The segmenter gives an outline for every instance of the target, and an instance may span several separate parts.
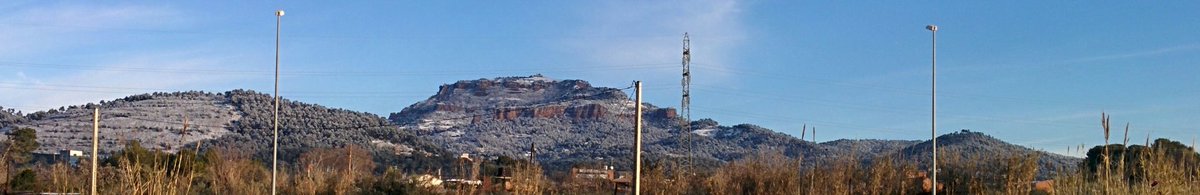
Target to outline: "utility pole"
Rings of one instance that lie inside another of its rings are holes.
[[[284,10],[277,10],[275,13],[277,20],[275,52],[275,68],[274,99],[273,142],[272,176],[271,192],[272,195],[277,194],[277,174],[278,154],[278,150],[279,118],[278,120],[279,106],[278,86],[279,80],[279,66],[280,24],[281,18],[284,14]]]
[[[98,137],[99,105],[94,109],[93,132],[93,138],[91,158],[91,194],[97,194],[97,184],[98,152]]]
[[[680,114],[682,119],[680,126],[680,139],[682,139],[681,143],[684,144],[685,149],[688,153],[688,157],[686,161],[688,167],[685,170],[691,171],[693,164],[693,157],[690,122],[690,85],[691,81],[690,70],[690,40],[687,32],[685,32],[683,39],[682,66],[683,70],[681,83],[682,87],[682,98],[679,116]]]
[[[932,153],[932,177],[931,179],[932,183],[931,190],[933,195],[937,195],[938,187],[937,177],[938,173],[937,162],[937,152],[936,109],[936,33],[938,29],[936,25],[928,25],[926,28],[932,32],[932,71],[931,78],[932,76],[931,101],[932,104],[931,109],[931,130],[933,150]]]
[[[811,173],[810,174],[810,184],[808,192],[808,194],[813,194],[813,193],[815,186],[815,175],[817,174]],[[815,124],[812,129],[812,133],[811,138],[812,141],[815,145],[817,143],[815,138],[816,133],[816,129]],[[814,160],[814,165],[812,171],[815,172],[816,170],[816,166],[819,161]]]
[[[807,123],[803,124],[802,129],[802,135],[800,139],[801,140],[803,141],[806,137],[807,129],[807,124],[805,124]]]
[[[640,195],[640,185],[642,160],[641,156],[642,150],[642,104],[641,106],[642,98],[642,86],[641,81],[635,81],[636,94],[635,97],[636,104],[635,115],[635,138],[636,136],[635,145],[635,159],[634,192],[635,195]]]

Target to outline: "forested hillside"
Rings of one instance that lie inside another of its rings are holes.
[[[271,156],[273,108],[274,104],[270,95],[246,90],[234,90],[221,93],[200,92],[196,91],[184,92],[140,94],[114,100],[31,113],[23,117],[6,112],[0,114],[0,119],[14,127],[29,127],[38,131],[38,140],[41,145],[37,152],[52,153],[65,149],[90,151],[94,107],[100,109],[100,121],[101,155],[122,150],[128,142],[136,141],[146,148],[173,152],[182,149],[224,147],[246,152],[261,160],[269,160]],[[322,148],[338,148],[349,144],[358,145],[372,152],[377,161],[396,163],[418,157],[422,158],[443,156],[443,150],[409,132],[400,130],[383,118],[373,114],[292,101],[285,99],[280,104],[279,135],[280,158],[290,163],[305,151]]]

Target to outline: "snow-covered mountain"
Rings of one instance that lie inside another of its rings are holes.
[[[632,164],[633,124],[634,103],[624,89],[593,86],[584,80],[558,80],[538,75],[521,77],[505,77],[490,79],[465,80],[440,86],[438,93],[389,116],[392,122],[452,152],[480,154],[494,156],[527,157],[531,147],[537,150],[537,160],[562,168],[578,163],[609,163],[620,166]],[[699,163],[710,165],[738,159],[761,151],[772,150],[794,157],[803,157],[811,162],[852,154],[866,162],[876,157],[904,153],[919,155],[925,142],[902,140],[840,140],[822,143],[815,143],[751,124],[724,126],[711,119],[692,120],[690,133],[679,133],[680,120],[673,108],[661,108],[644,102],[645,125],[643,131],[644,150],[651,160],[664,159],[680,160],[690,155]],[[997,146],[995,139],[966,139],[956,143],[952,137],[940,144],[952,148],[972,148],[976,145]],[[1079,160],[1060,156],[1047,156],[1046,160],[1060,164]],[[1025,147],[1003,147],[1004,151],[1032,151]],[[691,137],[691,150],[686,149],[689,144],[681,139],[686,135]],[[1041,151],[1040,155],[1052,155]]]

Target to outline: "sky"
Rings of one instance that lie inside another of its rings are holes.
[[[28,112],[91,103],[148,92],[201,90],[215,92],[242,89],[271,93],[273,85],[276,10],[286,10],[280,21],[280,95],[288,99],[385,115],[432,96],[440,85],[461,80],[540,74],[557,79],[582,79],[598,86],[625,88],[634,80],[644,81],[646,102],[665,107],[679,107],[682,35],[688,32],[692,51],[692,119],[712,118],[726,125],[749,123],[798,136],[802,126],[817,127],[817,141],[844,139],[892,139],[921,140],[930,138],[932,33],[924,26],[937,24],[937,128],[940,134],[967,129],[988,134],[1011,143],[1078,157],[1077,145],[1088,147],[1104,143],[1100,114],[1112,115],[1112,142],[1121,142],[1124,124],[1130,123],[1129,142],[1142,144],[1147,137],[1173,139],[1190,145],[1200,133],[1200,37],[1200,1],[1124,2],[1120,1],[1084,2],[1004,1],[986,2],[938,1],[892,2],[745,1],[360,1],[338,2],[288,1],[183,1],[77,2],[15,0],[0,4],[0,106]]]

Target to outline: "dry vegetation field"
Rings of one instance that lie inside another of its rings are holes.
[[[1200,189],[1200,156],[1191,147],[1167,139],[1148,140],[1142,145],[1130,144],[1127,137],[1120,142],[1091,148],[1086,159],[1075,168],[1061,167],[1051,178],[1036,178],[1038,156],[1033,154],[964,154],[957,151],[942,150],[939,190],[947,194],[1193,194]],[[628,187],[607,179],[579,179],[546,172],[535,163],[508,158],[444,165],[446,174],[482,180],[480,185],[463,185],[435,179],[431,172],[407,172],[373,163],[371,154],[362,148],[352,145],[346,147],[313,149],[302,154],[298,161],[281,166],[279,191],[284,194],[599,194],[628,193]],[[648,162],[644,170],[641,190],[648,194],[927,194],[931,187],[923,165],[888,157],[862,162],[853,154],[827,160],[805,163],[807,159],[791,158],[776,151],[763,151],[709,170],[689,170],[669,161]],[[98,190],[104,194],[270,194],[270,167],[235,148],[214,147],[200,152],[199,147],[173,154],[149,149],[132,142],[123,150],[102,161],[99,171]],[[17,152],[22,147],[17,138],[5,142],[4,159],[0,165],[3,189],[7,193],[42,192],[88,193],[90,164],[85,160],[75,167],[64,163],[23,163]],[[1103,138],[1108,139],[1112,132],[1106,115],[1102,120]]]

